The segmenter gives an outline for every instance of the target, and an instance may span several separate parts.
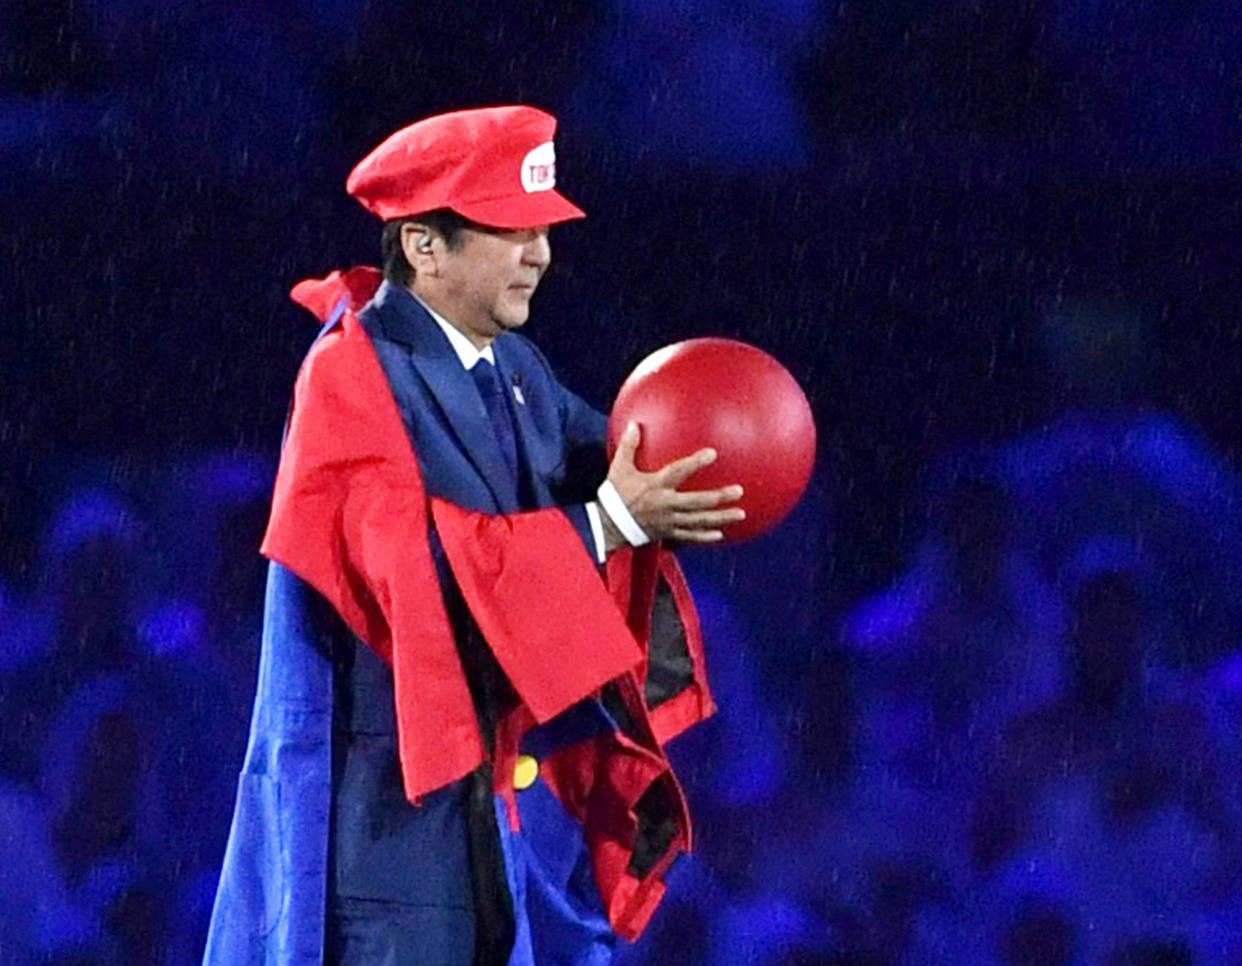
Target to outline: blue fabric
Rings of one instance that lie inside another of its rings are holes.
[[[619,725],[599,700],[587,700],[579,703],[551,720],[528,731],[522,738],[520,751],[542,761],[554,752],[606,732],[619,730]]]
[[[406,799],[400,781],[395,778],[399,765],[392,677],[389,667],[367,647],[347,638],[338,642],[335,684],[333,770],[329,864],[329,903],[341,898],[425,907],[436,906],[473,914],[474,904],[470,883],[466,817],[467,783],[461,780],[427,795],[416,809]],[[410,856],[434,856],[434,861],[411,863]]]
[[[440,907],[382,903],[364,900],[337,899],[330,908],[324,962],[337,966],[473,966],[473,948],[469,938],[473,929],[473,913],[465,910],[446,910]]]
[[[611,929],[594,878],[582,828],[569,815],[541,779],[531,786],[517,794],[522,831],[516,835],[509,830],[502,800],[495,800],[508,879],[517,918],[514,948],[507,966],[608,966],[617,940]]]
[[[552,963],[568,966],[607,966],[616,943],[595,880],[583,829],[566,811],[541,778],[529,787],[516,793],[522,831],[515,835],[508,828],[500,798],[497,805],[510,885],[518,912],[517,939],[508,966],[530,966]],[[618,727],[600,702],[592,700],[577,705],[524,735],[521,751],[541,760],[553,752]]]
[[[269,564],[258,683],[249,741],[238,786],[233,823],[226,849],[204,957],[210,964],[314,964],[321,963],[326,877],[328,803],[330,798],[332,682],[331,641],[324,636],[326,603],[284,566]]]
[[[507,401],[505,389],[494,366],[484,358],[480,358],[470,371],[492,423],[502,456],[516,487],[519,477],[518,455],[512,415]]]
[[[210,966],[323,963],[329,872],[330,816],[333,810],[365,808],[379,788],[401,795],[395,751],[366,755],[356,782],[333,798],[334,658],[342,625],[321,598],[287,569],[273,563],[269,569],[260,670],[250,734],[204,958]],[[602,452],[605,418],[557,383],[542,355],[522,337],[507,332],[493,343],[501,386],[520,386],[524,402],[511,406],[522,481],[516,492],[490,417],[474,383],[434,321],[408,292],[385,283],[361,315],[412,441],[427,491],[469,509],[495,513],[562,504],[593,558],[593,546],[582,493],[570,492],[574,460],[584,451]],[[579,838],[560,838],[542,853],[531,850],[536,829],[559,836],[566,828],[536,795],[523,794],[533,817],[530,831],[515,837],[500,823],[509,879],[527,938],[515,951],[514,963],[533,962],[533,949],[540,949],[539,962],[598,963],[610,940],[595,938],[599,921],[592,905],[593,878],[572,871],[589,866]],[[469,940],[458,942],[464,920],[447,912],[431,921],[419,909],[400,909],[382,901],[340,896],[334,900],[334,953],[355,950],[368,961],[401,963],[380,950],[387,941],[399,956],[404,935],[455,937],[434,942],[437,952],[414,960],[424,966],[456,966],[467,961]],[[584,958],[556,958],[541,951],[545,941],[558,950],[582,940]],[[456,858],[435,855],[419,865],[461,875]],[[557,881],[585,887],[562,903],[549,892]],[[418,813],[451,823],[450,811]],[[391,704],[391,690],[370,706]],[[440,559],[442,582],[449,577]]]
[[[524,508],[560,505],[586,524],[586,515],[579,504],[594,497],[591,492],[567,492],[573,460],[584,451],[602,453],[607,419],[557,382],[546,360],[530,342],[514,332],[503,333],[491,343],[501,384],[521,387],[524,403],[513,407],[525,491],[529,494],[530,507],[522,507],[507,486],[508,474],[492,423],[474,382],[438,325],[409,293],[386,282],[359,316],[388,378],[400,412],[413,441],[427,491],[473,511],[510,513]],[[585,547],[593,550],[589,527],[580,530]]]

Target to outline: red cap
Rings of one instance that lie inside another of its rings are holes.
[[[528,228],[584,217],[584,212],[555,190],[555,154],[552,140],[557,121],[552,115],[532,107],[519,105],[459,111],[430,117],[399,130],[378,146],[354,168],[347,181],[347,191],[369,210],[384,220],[448,208],[475,222],[497,228]]]

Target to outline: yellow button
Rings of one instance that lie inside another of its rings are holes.
[[[518,790],[523,790],[530,787],[538,779],[539,767],[538,762],[533,756],[522,754],[516,760],[514,771],[514,787]]]

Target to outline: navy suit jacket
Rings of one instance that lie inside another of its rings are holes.
[[[388,376],[403,419],[412,438],[427,492],[472,510],[505,513],[560,504],[566,507],[592,555],[594,548],[582,503],[592,495],[580,488],[593,468],[595,486],[603,479],[605,417],[559,384],[542,354],[526,339],[512,331],[499,335],[492,344],[500,380],[508,389],[530,506],[521,506],[507,481],[508,473],[488,414],[472,379],[438,325],[416,299],[399,287],[383,283],[372,302],[358,315]]]

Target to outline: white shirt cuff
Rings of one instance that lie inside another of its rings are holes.
[[[650,538],[632,516],[613,484],[606,479],[598,488],[597,495],[600,504],[613,523],[631,546],[638,547],[650,543]]]
[[[600,513],[600,508],[598,504],[592,501],[585,504],[592,536],[594,543],[597,563],[602,564],[606,563],[606,543]]]

